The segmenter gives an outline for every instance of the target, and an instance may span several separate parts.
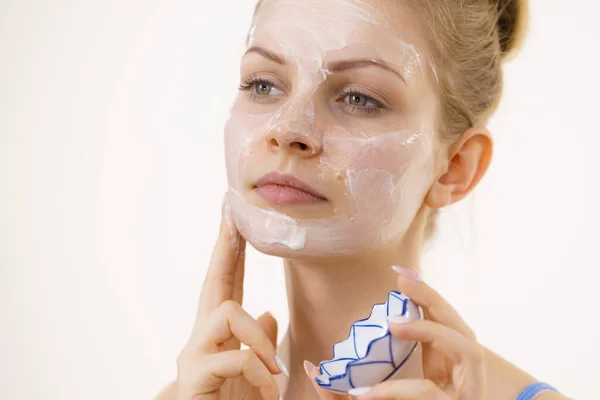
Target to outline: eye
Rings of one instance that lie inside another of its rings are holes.
[[[285,95],[285,92],[277,88],[275,84],[268,80],[259,78],[245,78],[244,84],[240,85],[240,90],[249,92],[249,99],[259,102],[268,102],[276,100],[279,97]]]
[[[347,104],[348,103],[355,106],[366,106],[369,102],[369,98],[360,94],[351,94],[346,96],[347,100]]]
[[[380,113],[386,108],[383,103],[364,93],[355,89],[346,89],[338,100],[338,102],[341,102],[344,109],[348,113],[357,115],[366,114]]]
[[[277,89],[273,84],[267,81],[257,81],[252,85],[254,89],[253,90],[253,94],[256,94],[260,96],[269,96],[271,95],[276,96],[280,96],[284,94],[282,90]]]
[[[255,83],[253,87],[256,94],[263,95],[268,95],[270,92],[272,88],[273,87],[269,85],[264,83]]]

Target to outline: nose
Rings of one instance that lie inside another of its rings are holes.
[[[305,133],[305,131],[300,132],[288,129],[284,127],[277,127],[270,130],[265,139],[270,150],[275,152],[282,151],[286,151],[299,156],[309,158],[318,155],[322,149],[322,145],[320,136],[313,133]]]

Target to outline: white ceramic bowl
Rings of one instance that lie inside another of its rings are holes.
[[[390,291],[386,303],[374,305],[369,318],[357,321],[352,324],[348,338],[343,341],[336,343],[333,347],[333,359],[320,362],[319,366],[321,375],[315,378],[319,386],[337,393],[345,393],[352,388],[375,385],[388,379],[396,373],[408,359],[415,350],[417,343],[413,341],[403,341],[395,338],[390,334],[387,317],[394,315],[401,315],[413,320],[422,318],[419,307],[403,294],[397,291]]]

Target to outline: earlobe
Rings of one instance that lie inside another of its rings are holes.
[[[426,205],[432,208],[441,208],[459,201],[471,192],[482,178],[489,166],[493,151],[493,141],[488,130],[484,128],[471,128],[462,134],[460,140],[451,147],[446,169],[437,181],[433,185],[427,195],[425,201]]]

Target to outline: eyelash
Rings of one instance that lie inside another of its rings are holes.
[[[345,88],[336,102],[341,102],[349,96],[359,96],[365,98],[369,102],[374,104],[374,106],[358,106],[343,102],[343,107],[346,108],[348,113],[357,114],[368,115],[379,112],[387,108],[383,103],[375,99],[371,96],[355,88]],[[269,101],[269,96],[273,101],[273,97],[277,97],[279,96],[262,95],[256,94],[251,90],[257,85],[263,85],[275,88],[277,87],[273,82],[266,79],[248,76],[243,79],[244,83],[239,86],[239,90],[249,92],[249,98],[254,101],[265,103]]]
[[[264,103],[269,102],[269,97],[273,98],[278,96],[261,95],[254,93],[252,89],[257,85],[263,85],[275,88],[276,86],[273,82],[266,79],[255,77],[248,77],[243,78],[244,83],[239,86],[239,90],[249,92],[248,95],[251,100]]]
[[[347,107],[351,113],[362,114],[366,115],[382,111],[382,110],[387,108],[383,103],[375,99],[370,95],[355,88],[344,88],[338,101],[343,100],[350,96],[359,96],[365,98],[367,101],[367,103],[371,103],[375,106],[358,106],[347,103],[344,100],[344,107]]]

